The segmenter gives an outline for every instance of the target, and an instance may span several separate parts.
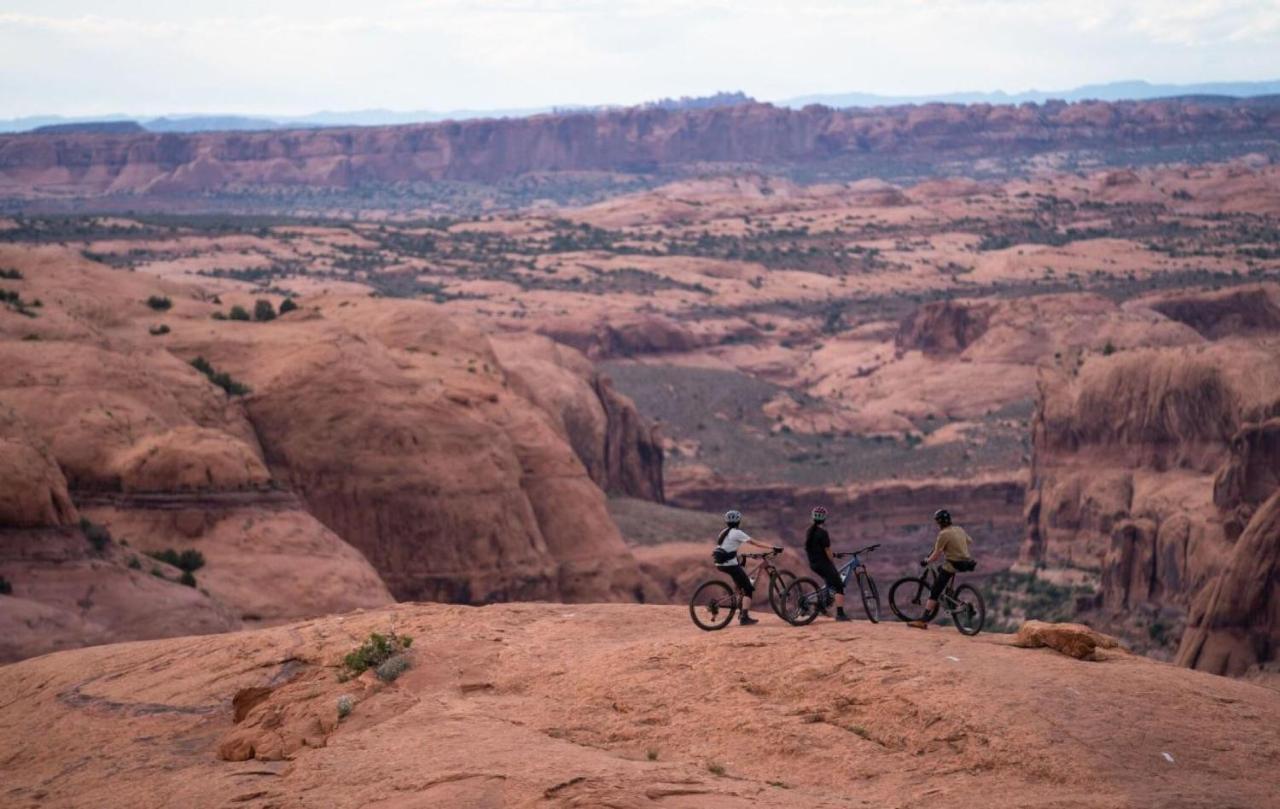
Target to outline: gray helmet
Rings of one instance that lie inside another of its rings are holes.
[[[730,510],[723,515],[727,526],[738,526],[742,520],[742,514],[736,510]]]
[[[943,526],[951,524],[952,520],[950,512],[945,509],[938,509],[934,515],[934,521]]]

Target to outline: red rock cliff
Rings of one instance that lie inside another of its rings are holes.
[[[815,106],[795,111],[761,104],[693,111],[642,109],[390,127],[186,134],[23,134],[0,138],[0,196],[34,195],[174,194],[237,190],[261,186],[350,187],[412,181],[461,180],[487,182],[531,172],[586,171],[644,172],[706,162],[767,164],[821,161],[856,155],[913,153],[1004,154],[1071,147],[1152,146],[1232,140],[1273,139],[1280,130],[1280,104],[1258,100],[1210,104],[1187,100],[1006,106],[937,104],[864,110],[836,110]]]

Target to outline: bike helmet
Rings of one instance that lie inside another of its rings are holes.
[[[736,510],[729,510],[724,516],[725,521],[727,526],[734,527],[738,526],[742,520],[742,514]]]
[[[943,526],[951,524],[952,519],[949,511],[945,509],[938,509],[934,515],[934,521]]]
[[[828,517],[828,511],[825,507],[819,506],[812,509],[812,518],[815,523],[821,523]]]

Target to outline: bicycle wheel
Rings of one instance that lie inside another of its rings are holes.
[[[857,577],[864,610],[869,621],[873,623],[878,623],[880,619],[880,601],[876,585],[870,574],[863,569],[859,569]]]
[[[692,620],[701,630],[712,631],[722,629],[730,623],[738,608],[738,601],[733,588],[723,580],[714,579],[705,582],[698,587],[690,600],[689,609]]]
[[[786,589],[783,599],[783,618],[795,626],[802,626],[813,622],[819,613],[821,606],[820,601],[821,589],[818,583],[808,578],[798,578]]]
[[[951,611],[951,618],[958,631],[967,636],[973,636],[979,633],[985,624],[985,605],[981,595],[974,587],[966,584],[957,588],[954,597],[957,606],[955,610]]]
[[[783,602],[785,591],[796,578],[794,574],[789,571],[779,570],[777,576],[770,577],[769,588],[769,597],[770,605],[775,613],[781,618],[786,619],[785,608]]]
[[[926,620],[926,604],[929,594],[929,589],[925,580],[919,577],[905,577],[895,582],[891,587],[889,593],[889,604],[894,615],[903,621]]]

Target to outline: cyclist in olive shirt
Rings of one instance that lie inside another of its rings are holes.
[[[936,612],[939,598],[958,570],[973,570],[974,564],[971,554],[972,539],[961,527],[953,525],[950,513],[945,508],[935,512],[934,519],[940,529],[934,548],[930,555],[920,563],[923,567],[945,557],[945,561],[940,570],[931,589],[930,597],[926,604],[925,618],[930,620]],[[928,620],[909,621],[908,626],[927,630]]]

